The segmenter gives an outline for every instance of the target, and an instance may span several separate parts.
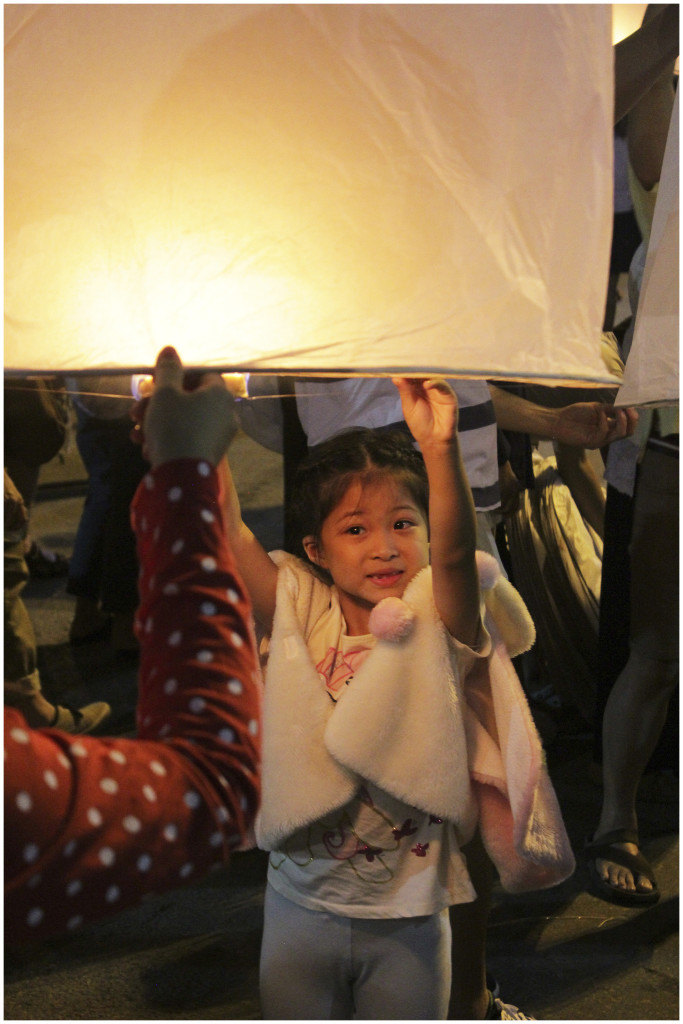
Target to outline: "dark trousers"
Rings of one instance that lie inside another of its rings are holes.
[[[138,598],[137,586],[138,564],[135,539],[130,523],[130,504],[137,488],[148,467],[141,454],[140,448],[130,440],[131,420],[127,417],[111,420],[97,419],[77,408],[78,424],[76,439],[79,451],[88,474],[88,489],[71,556],[67,592],[100,602],[105,612],[129,612],[137,606]]]

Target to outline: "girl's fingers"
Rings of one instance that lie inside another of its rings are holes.
[[[445,394],[452,393],[452,388],[444,378],[438,377],[427,378],[423,377],[392,377],[392,383],[400,390],[409,390],[414,393],[426,392],[434,390]]]
[[[444,378],[430,378],[423,381],[424,390],[428,393],[433,393],[451,398],[455,397],[455,393],[449,383]]]
[[[418,378],[398,377],[391,380],[397,388],[402,398],[409,396],[416,398],[425,394],[424,387],[426,382],[424,378]]]

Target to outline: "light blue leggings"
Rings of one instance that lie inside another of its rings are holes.
[[[265,899],[265,916],[260,968],[260,994],[263,1019],[364,1019],[446,1019],[451,984],[451,936],[447,909],[431,916],[395,919],[346,918],[326,912],[306,909],[283,897],[268,884]]]

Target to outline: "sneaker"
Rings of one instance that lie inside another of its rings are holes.
[[[535,1020],[536,1018],[526,1015],[515,1005],[503,1002],[499,997],[495,997],[490,992],[490,1004],[486,1019],[503,1020]]]
[[[60,705],[56,705],[54,720],[46,727],[59,729],[74,735],[84,735],[94,731],[111,715],[111,707],[105,702],[95,702],[78,709]]]

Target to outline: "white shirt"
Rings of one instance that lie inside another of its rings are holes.
[[[297,412],[307,438],[308,447],[313,447],[340,433],[359,427],[376,429],[404,423],[399,393],[389,378],[347,378],[337,381],[295,381]],[[500,507],[499,474],[497,455],[497,429],[494,408],[486,381],[446,378],[457,395],[459,411],[458,434],[463,462],[477,511],[488,511]]]

